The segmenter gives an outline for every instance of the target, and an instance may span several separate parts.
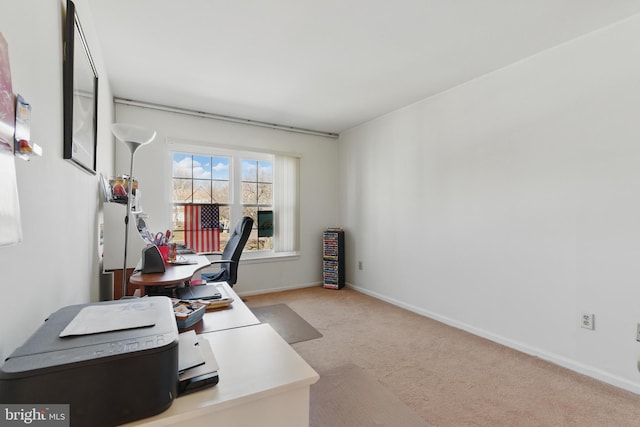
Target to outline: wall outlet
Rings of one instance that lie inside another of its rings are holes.
[[[595,316],[593,313],[589,313],[583,312],[580,317],[580,321],[581,327],[586,329],[593,330],[595,329]]]
[[[640,323],[637,324],[636,341],[640,341]],[[639,362],[640,364],[640,361]]]
[[[362,261],[358,261],[358,268],[359,270],[363,270],[363,263]]]

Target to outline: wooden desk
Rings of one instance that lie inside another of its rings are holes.
[[[309,410],[310,386],[318,380],[319,376],[267,323],[203,334],[211,346],[219,366],[220,381],[216,386],[177,398],[167,410],[155,416],[137,421],[126,425],[163,426],[188,426],[192,427],[217,425],[228,426],[300,427],[309,425]]]
[[[195,261],[195,264],[178,265],[176,264],[167,264],[165,273],[153,273],[143,274],[139,272],[132,275],[129,280],[130,283],[137,286],[140,290],[140,296],[146,295],[146,287],[151,286],[162,286],[178,284],[185,282],[191,279],[195,273],[211,265],[211,263],[205,255],[182,255],[185,259]]]

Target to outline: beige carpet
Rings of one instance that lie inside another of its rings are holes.
[[[311,325],[289,307],[285,304],[277,304],[250,308],[256,317],[263,323],[268,323],[287,343],[292,344],[313,339],[322,337],[322,335]]]
[[[538,426],[623,427],[640,425],[640,396],[617,388],[391,305],[348,288],[331,290],[318,287],[247,297],[246,301],[249,306],[285,303],[315,327],[323,337],[293,344],[293,348],[320,374],[354,363],[430,425],[442,427],[479,426]],[[316,422],[315,415],[331,390],[321,389],[313,393],[311,401],[312,424]],[[338,413],[332,425],[339,425],[344,414]]]
[[[310,427],[361,427],[384,426],[423,427],[428,426],[421,418],[363,369],[353,364],[346,364],[328,371],[320,372],[320,380],[311,387]]]

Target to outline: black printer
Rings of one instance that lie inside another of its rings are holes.
[[[0,402],[7,404],[69,404],[71,426],[111,426],[154,415],[168,409],[177,394],[179,337],[171,299],[161,296],[69,306],[54,312],[31,337],[8,357],[0,368]]]

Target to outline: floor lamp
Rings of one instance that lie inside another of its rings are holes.
[[[127,291],[127,279],[126,275],[127,261],[128,234],[129,218],[131,213],[133,181],[134,155],[137,149],[143,145],[150,143],[156,137],[156,132],[139,126],[121,123],[116,123],[111,126],[112,132],[116,138],[126,144],[131,152],[129,181],[127,187],[127,208],[125,218],[124,258],[122,280],[122,297],[125,298]]]

